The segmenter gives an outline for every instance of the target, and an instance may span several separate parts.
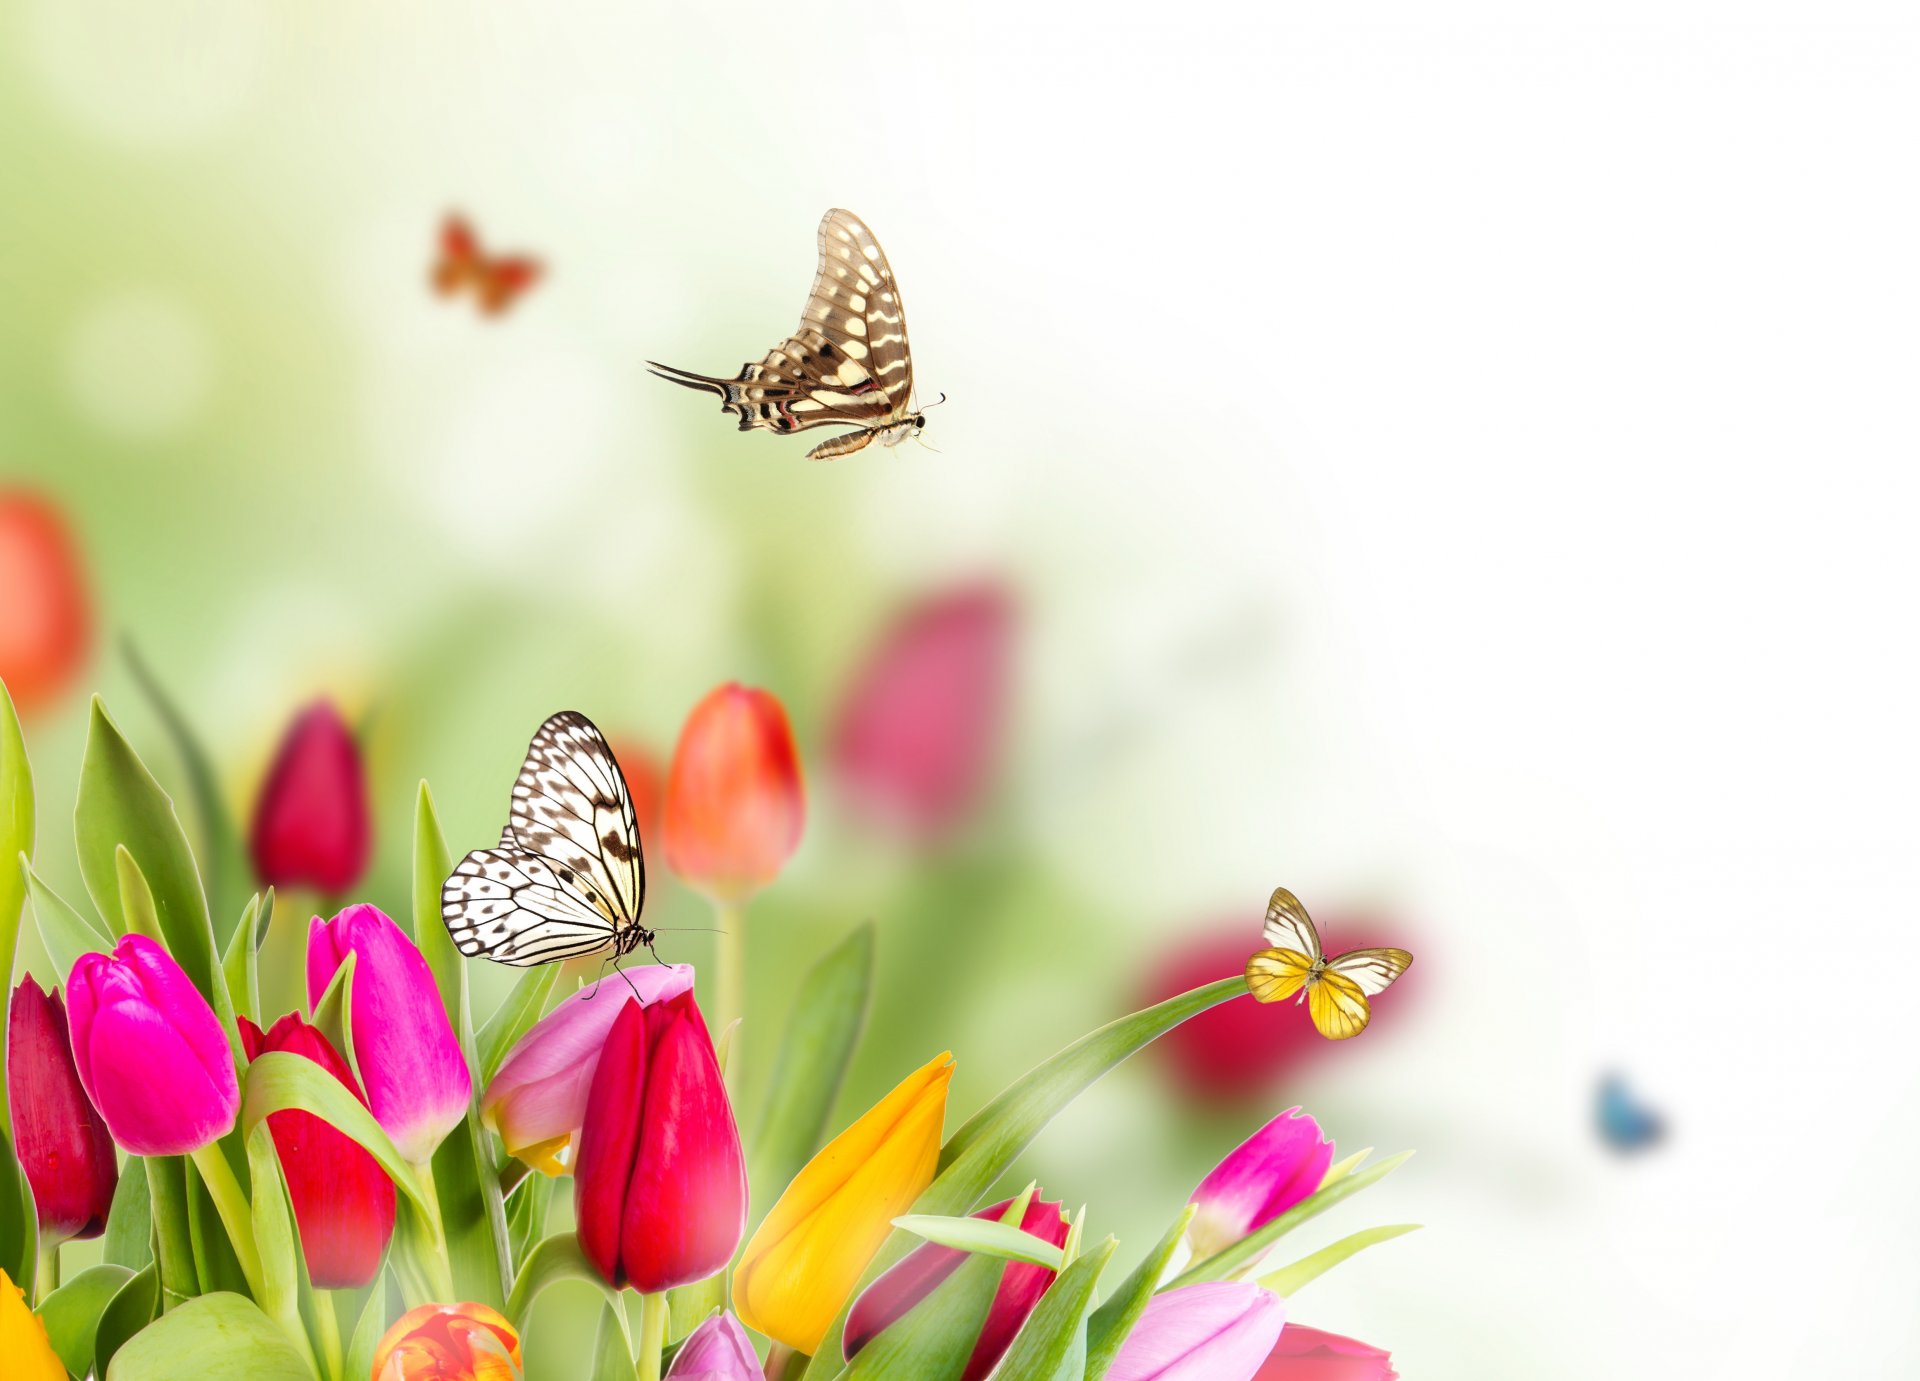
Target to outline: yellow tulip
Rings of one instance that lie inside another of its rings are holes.
[[[6,1375],[9,1381],[67,1381],[67,1371],[49,1343],[44,1324],[28,1307],[22,1290],[14,1284],[4,1269],[0,1269],[0,1358],[7,1359]]]
[[[932,1180],[937,1165],[953,1058],[945,1051],[902,1082],[823,1149],[794,1178],[750,1240],[735,1274],[733,1295],[738,1316],[746,1325],[807,1355],[814,1353],[891,1229],[891,1220],[907,1211]]]

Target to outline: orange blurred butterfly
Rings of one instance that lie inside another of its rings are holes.
[[[452,296],[471,290],[480,311],[489,316],[501,315],[541,278],[545,270],[539,260],[523,255],[486,255],[468,221],[456,214],[450,214],[443,223],[440,236],[440,253],[432,274],[433,285],[441,296]]]
[[[1296,1002],[1306,1000],[1314,1026],[1328,1039],[1347,1039],[1360,1033],[1371,1019],[1368,998],[1379,994],[1399,978],[1414,961],[1410,952],[1395,948],[1354,949],[1329,959],[1325,956],[1318,934],[1301,902],[1284,887],[1272,892],[1264,926],[1264,937],[1270,947],[1253,954],[1248,963],[1245,980],[1250,991],[1260,1003],[1271,1003],[1299,993]]]

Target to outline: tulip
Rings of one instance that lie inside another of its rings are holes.
[[[633,739],[621,737],[611,740],[610,746],[627,785],[641,840],[643,858],[662,859],[661,836],[666,774],[665,768],[652,750]]]
[[[1398,1374],[1392,1367],[1390,1354],[1355,1340],[1290,1323],[1286,1325],[1267,1362],[1256,1372],[1255,1381],[1397,1381]]]
[[[1334,1144],[1324,1138],[1317,1122],[1296,1106],[1271,1120],[1228,1155],[1202,1181],[1189,1200],[1199,1206],[1186,1235],[1197,1260],[1210,1256],[1260,1229],[1316,1191],[1323,1181],[1332,1162]]]
[[[850,809],[868,819],[894,825],[923,840],[949,834],[979,799],[997,743],[1008,691],[1013,613],[1009,594],[995,585],[979,585],[948,593],[909,610],[884,636],[843,701],[831,739],[830,758]]]
[[[0,1357],[6,1360],[5,1375],[8,1381],[68,1381],[68,1372],[51,1345],[43,1322],[28,1306],[21,1288],[14,1283],[4,1268],[0,1268]]]
[[[118,1145],[137,1155],[185,1155],[212,1144],[234,1127],[239,1104],[238,1083],[228,1040],[210,1006],[167,951],[149,937],[135,933],[122,938],[112,956],[90,952],[77,959],[68,981],[68,1022],[72,1051],[81,1083]]]
[[[372,846],[368,794],[360,752],[345,721],[331,702],[322,699],[305,708],[289,727],[277,751],[256,804],[250,840],[254,868],[262,883],[277,887],[309,886],[329,895],[352,889],[365,871]]]
[[[1250,1283],[1210,1282],[1170,1290],[1153,1296],[1107,1372],[1108,1381],[1252,1381],[1283,1331],[1284,1304],[1275,1294]]]
[[[663,839],[668,865],[684,879],[717,901],[742,902],[776,877],[801,840],[805,809],[800,764],[784,709],[772,694],[731,683],[714,690],[693,709],[684,726],[669,769],[663,819]]]
[[[32,1188],[43,1250],[69,1239],[97,1237],[103,1233],[118,1180],[115,1146],[110,1132],[81,1085],[71,1049],[66,1011],[57,990],[46,994],[29,975],[14,990],[8,1022],[9,1060],[6,1072],[15,1146],[21,1165]]]
[[[520,1381],[522,1360],[518,1335],[506,1318],[482,1303],[423,1304],[402,1315],[381,1339],[374,1353],[371,1381]]]
[[[855,1302],[846,1327],[845,1351],[848,1358],[923,1300],[966,1260],[967,1253],[929,1243],[919,1247],[879,1277]],[[981,1381],[989,1375],[1054,1279],[1054,1272],[1040,1265],[1017,1262],[1007,1265],[982,1330],[962,1374],[961,1381]],[[1064,1246],[1070,1228],[1058,1202],[1043,1202],[1036,1197],[1028,1206],[1020,1225],[1023,1230],[1056,1246]],[[973,1217],[999,1222],[1014,1200],[1009,1199],[974,1213]]]
[[[937,1165],[953,1059],[944,1052],[906,1079],[813,1157],[781,1195],[748,1243],[734,1277],[734,1300],[741,1319],[748,1326],[809,1356],[816,1351],[897,1217],[907,1211],[931,1182]]]
[[[665,1381],[764,1381],[761,1364],[743,1327],[732,1314],[722,1312],[708,1318],[686,1338],[666,1376]]]
[[[694,970],[690,964],[639,967],[573,995],[533,1026],[511,1051],[486,1089],[481,1106],[482,1121],[501,1136],[510,1154],[551,1177],[566,1173],[578,1146],[593,1077],[610,1029],[624,1008],[638,1000],[650,1006],[693,990]]]
[[[725,1268],[744,1233],[747,1197],[744,1155],[711,1040],[691,990],[652,1004],[625,1003],[612,1025],[591,1081],[575,1172],[577,1236],[583,1252],[611,1285],[651,1294],[711,1277]]]
[[[393,1183],[368,1152],[322,1119],[303,1111],[287,1110],[271,1114],[268,1121],[288,1189],[311,1282],[319,1289],[361,1288],[377,1276],[394,1225],[396,1201]],[[265,1033],[245,1016],[238,1018],[245,1052],[250,1062],[266,1051],[285,1051],[300,1055],[327,1070],[364,1104],[365,1099],[348,1065],[322,1032],[291,1012]]]
[[[86,656],[91,621],[78,552],[60,511],[41,498],[20,490],[0,491],[0,597],[0,676],[22,714],[50,701],[70,684]]]
[[[345,908],[331,921],[311,920],[307,955],[309,1004],[317,1005],[348,953],[356,956],[350,994],[352,1047],[370,1108],[405,1160],[425,1165],[445,1135],[465,1117],[471,1098],[471,1076],[429,967],[411,940],[378,908],[363,904]]]

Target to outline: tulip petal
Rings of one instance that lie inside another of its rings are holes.
[[[707,1319],[686,1338],[666,1376],[665,1381],[762,1381],[763,1374],[760,1362],[744,1328],[731,1313],[721,1312]]]
[[[582,1251],[615,1289],[628,1283],[621,1254],[622,1230],[634,1167],[640,1151],[641,1118],[636,1114],[643,1105],[648,1068],[644,1009],[637,1003],[622,1005],[601,1052],[591,1086],[575,1164],[575,1207],[577,1236]]]
[[[1251,1381],[1281,1335],[1285,1310],[1278,1297],[1254,1285],[1229,1282],[1211,1282],[1170,1290],[1153,1297],[1108,1372],[1108,1381]]]
[[[8,1017],[7,1095],[11,1104],[14,1143],[19,1162],[32,1188],[43,1248],[69,1239],[94,1237],[103,1233],[118,1179],[115,1147],[105,1121],[90,1103],[79,1078],[69,1043],[67,1016],[57,991],[49,995],[28,975],[15,989]]]
[[[663,847],[669,866],[692,885],[717,898],[742,900],[774,879],[798,845],[804,825],[805,805],[800,763],[784,707],[768,692],[730,683],[712,692],[689,713],[669,770],[663,816]]]
[[[1295,1106],[1271,1120],[1220,1161],[1190,1196],[1199,1209],[1189,1229],[1189,1241],[1197,1258],[1210,1256],[1260,1228],[1315,1192],[1323,1181],[1335,1150],[1332,1142],[1324,1138],[1318,1123]]]

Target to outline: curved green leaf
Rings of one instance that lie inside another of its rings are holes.
[[[635,1374],[635,1364],[631,1354],[631,1342],[624,1313],[615,1303],[606,1303],[602,1308],[598,1332],[592,1381],[631,1381]]]
[[[518,978],[507,996],[479,1031],[477,1041],[480,1066],[479,1086],[483,1089],[490,1083],[513,1047],[542,1016],[561,975],[562,965],[549,963],[528,969]]]
[[[19,721],[5,684],[0,681],[0,1089],[5,1089],[8,1015],[17,938],[26,896],[25,860],[32,856],[35,838],[34,798],[30,766]],[[11,1121],[6,1099],[0,1097],[0,1132],[11,1134]]]
[[[1082,1381],[1086,1368],[1088,1315],[1100,1276],[1118,1245],[1111,1235],[1073,1263],[1055,1279],[1021,1329],[999,1365],[998,1375],[1009,1378],[1029,1378],[1033,1381]]]
[[[205,1381],[211,1377],[243,1377],[250,1381],[313,1381],[313,1373],[284,1332],[254,1304],[241,1295],[219,1292],[196,1298],[165,1315],[118,1349],[106,1371],[106,1381]]]
[[[143,1160],[137,1157],[130,1157],[122,1169],[110,1209],[103,1245],[104,1262],[137,1271],[149,1265],[154,1259],[152,1245],[153,1221],[148,1182]]]
[[[1297,1226],[1388,1175],[1413,1155],[1411,1150],[1391,1157],[1370,1168],[1350,1174],[1322,1188],[1246,1238],[1193,1266],[1166,1287],[1170,1289],[1201,1282],[1232,1279],[1245,1269],[1257,1265],[1274,1243]]]
[[[89,1268],[51,1293],[38,1309],[50,1343],[70,1374],[85,1377],[93,1366],[96,1331],[106,1307],[134,1273],[123,1266],[107,1264]]]
[[[32,900],[37,925],[43,944],[62,978],[70,974],[74,964],[83,954],[91,952],[110,953],[115,945],[112,937],[75,909],[43,882],[33,870],[24,855],[19,855],[18,862]]]
[[[157,911],[151,889],[133,856],[123,845],[116,845],[114,852],[115,870],[122,910],[115,920],[119,935],[140,934],[164,946],[165,938],[160,929]]]
[[[222,962],[226,983],[237,1012],[260,1024],[262,1019],[258,969],[258,955],[261,925],[272,917],[275,891],[269,887],[264,894],[255,894],[248,900],[228,941]]]
[[[1043,1266],[1058,1273],[1065,1263],[1063,1249],[1012,1224],[976,1218],[923,1215],[905,1215],[893,1220],[893,1226],[911,1233],[939,1246]]]
[[[38,1253],[38,1223],[31,1186],[16,1155],[9,1134],[0,1130],[0,1268],[30,1296],[35,1284]]]
[[[423,1215],[431,1216],[429,1206],[410,1167],[366,1107],[332,1073],[300,1055],[269,1050],[252,1063],[246,1072],[241,1119],[242,1132],[248,1137],[273,1112],[291,1109],[306,1111],[320,1118],[368,1151],[401,1191]]]
[[[124,1345],[160,1314],[158,1275],[153,1265],[131,1275],[114,1294],[101,1314],[94,1341],[95,1375],[106,1376],[111,1374],[111,1364]]]
[[[539,1295],[552,1286],[568,1279],[583,1280],[595,1286],[617,1308],[619,1303],[618,1292],[612,1290],[580,1249],[574,1235],[569,1232],[549,1237],[535,1247],[522,1267],[508,1300],[505,1314],[516,1329],[524,1329],[529,1311]]]
[[[1197,1206],[1189,1202],[1153,1250],[1141,1261],[1109,1299],[1090,1317],[1088,1331],[1088,1350],[1085,1372],[1086,1381],[1101,1381],[1148,1303],[1197,1210]]]
[[[413,922],[415,942],[434,975],[452,1029],[458,1033],[471,1061],[473,1040],[467,992],[465,961],[454,946],[441,916],[441,888],[454,867],[437,816],[428,784],[422,779],[417,790],[413,844]]]
[[[384,1271],[374,1279],[348,1345],[344,1370],[345,1381],[359,1381],[373,1376],[373,1359],[379,1343],[389,1325],[387,1317],[387,1278]]]
[[[1283,1298],[1288,1298],[1309,1282],[1368,1247],[1396,1238],[1418,1229],[1417,1223],[1377,1227],[1357,1232],[1297,1261],[1261,1277],[1258,1284]]]

